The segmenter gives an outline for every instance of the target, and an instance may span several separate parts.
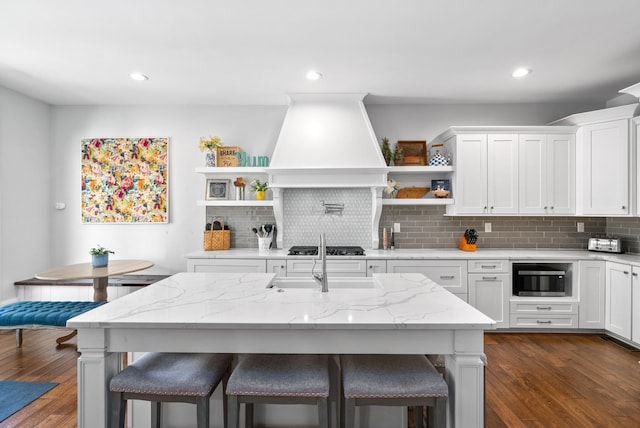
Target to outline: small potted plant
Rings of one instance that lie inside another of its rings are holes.
[[[255,192],[256,196],[256,200],[264,200],[265,198],[265,193],[267,189],[268,191],[268,182],[261,182],[257,179],[253,179],[250,185],[253,192]]]
[[[92,255],[92,266],[95,268],[108,266],[108,260],[109,254],[115,254],[114,251],[108,249],[99,245],[90,250],[90,254]]]
[[[382,142],[381,149],[383,157],[387,165],[388,166],[389,166],[393,156],[393,154],[390,148],[389,143],[389,139],[385,137],[383,139],[382,137]]]
[[[217,148],[223,146],[220,136],[208,137],[210,138],[201,137],[199,147],[202,152],[207,151],[206,156],[206,167],[215,167],[217,158]]]
[[[389,179],[385,188],[384,187],[384,192],[387,196],[387,198],[394,199],[397,197],[398,191],[400,188],[400,183],[392,179]]]
[[[396,165],[397,166],[401,164],[404,158],[403,148],[398,145],[396,145],[392,155],[392,158],[395,166]]]

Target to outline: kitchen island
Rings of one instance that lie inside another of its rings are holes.
[[[468,427],[484,425],[484,330],[495,328],[495,322],[421,274],[380,274],[374,276],[375,286],[363,288],[336,288],[329,280],[329,293],[322,293],[316,288],[268,288],[274,279],[274,274],[234,274],[180,273],[69,320],[67,326],[78,330],[78,427],[108,427],[108,381],[120,369],[121,353],[135,351],[261,353],[445,354],[447,378],[450,388],[448,426]]]

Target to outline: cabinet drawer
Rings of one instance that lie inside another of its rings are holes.
[[[510,328],[578,328],[578,315],[564,315],[538,316],[514,314],[510,314]]]
[[[545,302],[522,302],[510,301],[510,312],[513,314],[526,314],[540,316],[545,316],[545,314],[578,314],[578,302],[555,302],[551,303]]]
[[[367,272],[366,267],[366,260],[362,259],[355,259],[351,260],[327,260],[327,276],[339,277],[366,276]],[[320,260],[308,259],[292,259],[286,261],[286,277],[310,276],[315,262],[315,272],[321,272],[322,268]]]
[[[468,273],[481,273],[492,272],[509,273],[509,262],[506,260],[468,260]]]
[[[266,273],[266,261],[258,259],[189,259],[187,262],[187,271],[190,272],[228,273]]]
[[[448,260],[426,261],[428,260],[387,260],[387,273],[420,273],[424,275],[435,282],[453,293],[468,294],[467,277],[467,265],[466,261]]]

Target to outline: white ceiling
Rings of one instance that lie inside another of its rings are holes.
[[[640,0],[351,0],[120,0],[98,1],[76,0],[1,0],[0,5],[0,85],[53,104],[285,104],[288,92],[369,92],[368,103],[418,102],[435,103],[604,102],[617,96],[618,89],[640,82]],[[516,81],[509,74],[518,65],[534,69],[528,78]],[[312,83],[303,77],[308,69],[318,69],[325,77]],[[151,77],[147,82],[133,82],[127,75],[137,70]]]

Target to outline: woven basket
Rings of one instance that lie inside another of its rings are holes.
[[[230,247],[230,230],[224,230],[224,220],[220,219],[222,230],[204,230],[204,251],[219,250],[228,250]],[[213,223],[215,219],[212,219],[211,224],[212,229],[213,227]]]

